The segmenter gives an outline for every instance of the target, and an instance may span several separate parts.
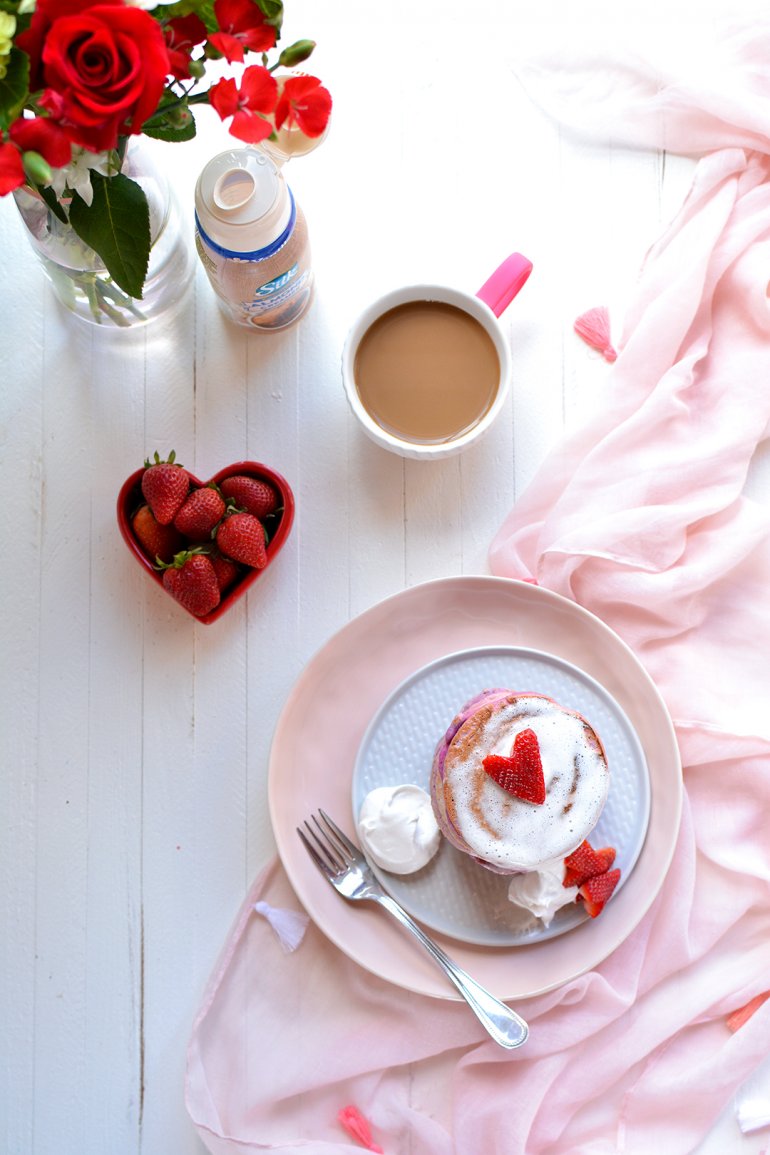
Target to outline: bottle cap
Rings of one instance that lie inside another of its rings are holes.
[[[230,150],[220,154],[207,163],[198,178],[195,193],[196,223],[204,238],[225,254],[255,259],[285,233],[291,219],[293,206],[287,185],[277,167],[269,157],[258,149],[246,148]]]

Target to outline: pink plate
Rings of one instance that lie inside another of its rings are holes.
[[[600,683],[624,710],[643,747],[650,777],[651,809],[645,842],[631,876],[598,918],[581,924],[564,936],[512,947],[483,947],[432,934],[450,955],[501,999],[527,998],[554,988],[597,966],[629,935],[647,911],[663,883],[675,847],[682,806],[681,761],[671,720],[656,687],[628,647],[594,615],[556,594],[524,582],[483,576],[440,579],[408,589],[371,608],[340,630],[311,660],[290,693],[276,728],[269,765],[269,806],[279,854],[297,895],[320,929],[347,955],[369,971],[404,988],[434,997],[457,998],[439,970],[398,926],[370,904],[348,904],[322,879],[296,834],[296,827],[320,806],[352,835],[351,782],[358,750],[370,721],[393,689],[422,666],[455,651],[484,646],[530,647],[570,662]]]

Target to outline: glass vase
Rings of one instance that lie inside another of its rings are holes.
[[[108,327],[131,328],[147,324],[176,308],[185,297],[194,277],[194,252],[185,232],[177,199],[151,149],[140,136],[129,141],[121,171],[142,186],[148,200],[152,246],[150,251],[148,271],[141,298],[130,297],[114,282],[97,253],[51,211],[36,191],[24,186],[14,191],[14,197],[32,247],[41,263],[57,297],[63,306],[82,321]]]

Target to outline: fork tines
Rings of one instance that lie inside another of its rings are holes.
[[[297,827],[297,832],[317,866],[324,871],[335,873],[345,868],[351,860],[359,856],[359,851],[322,809],[318,809],[321,821],[316,815],[311,815],[312,825],[309,819],[304,822],[304,828]]]

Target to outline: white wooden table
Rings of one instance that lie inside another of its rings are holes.
[[[688,159],[580,144],[534,110],[508,67],[513,48],[544,38],[553,19],[573,19],[552,3],[530,18],[509,0],[489,0],[472,10],[451,0],[375,5],[369,0],[289,0],[284,42],[307,35],[320,43],[312,64],[336,98],[332,130],[324,146],[286,171],[310,224],[317,283],[315,305],[297,328],[268,337],[244,333],[223,320],[201,267],[185,307],[169,324],[128,336],[83,325],[61,311],[32,255],[9,197],[0,206],[3,336],[1,406],[3,501],[2,735],[0,1149],[7,1155],[201,1155],[182,1097],[185,1047],[201,990],[248,884],[274,849],[266,803],[266,774],[272,731],[290,688],[313,653],[351,618],[388,595],[434,577],[487,572],[487,548],[497,528],[549,449],[591,409],[607,367],[573,335],[573,319],[592,305],[606,303],[618,328],[643,255],[682,201],[693,167]],[[512,399],[489,437],[462,457],[428,466],[391,456],[365,439],[348,412],[338,373],[346,326],[369,299],[402,282],[431,278],[475,291],[503,256],[516,248],[535,262],[531,280],[503,318],[515,358]],[[139,570],[118,535],[114,508],[120,484],[151,452],[171,450],[201,479],[241,458],[264,461],[288,477],[298,502],[295,528],[279,560],[236,607],[211,627],[197,625]],[[201,164],[232,141],[206,109],[194,144],[162,147],[192,228],[192,188]],[[768,1142],[768,1132],[742,1139],[729,1112],[701,1152],[757,1154]],[[754,489],[770,495],[769,471],[760,462]],[[608,0],[588,9],[603,21],[617,19]]]

